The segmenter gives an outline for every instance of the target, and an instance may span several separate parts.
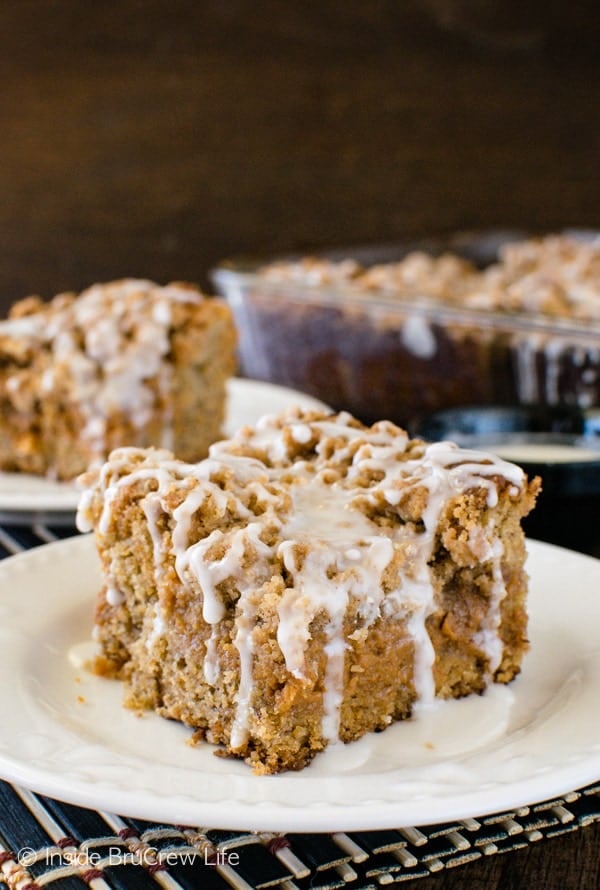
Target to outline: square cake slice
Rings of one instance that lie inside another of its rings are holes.
[[[197,737],[222,746],[221,752],[247,760],[259,774],[302,768],[330,743],[349,742],[411,715],[415,704],[483,692],[491,682],[510,682],[518,673],[527,645],[525,542],[520,520],[534,505],[540,480],[529,481],[520,468],[484,452],[462,450],[449,442],[426,444],[385,420],[367,428],[347,413],[329,414],[292,409],[263,419],[211,447],[208,459],[192,465],[175,460],[168,451],[127,448],[114,451],[103,466],[86,474],[78,516],[80,530],[94,530],[105,582],[97,603],[95,635],[101,648],[95,670],[126,681],[126,705],[155,711],[192,727]]]
[[[220,438],[225,406],[225,385],[235,368],[236,333],[230,311],[221,300],[205,298],[193,285],[175,283],[164,287],[145,280],[127,279],[92,286],[80,294],[62,294],[47,303],[30,297],[14,305],[9,318],[0,323],[0,469],[71,479],[84,471],[93,460],[104,460],[115,447],[126,445],[167,447],[187,461],[205,458],[210,443]]]

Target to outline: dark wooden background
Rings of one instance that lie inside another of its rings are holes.
[[[4,304],[33,291],[45,295],[122,275],[207,281],[207,271],[223,256],[383,240],[480,226],[598,226],[600,222],[600,4],[496,0],[386,0],[374,2],[211,0],[110,0],[91,4],[70,0],[3,0],[0,7],[0,299]]]
[[[600,4],[593,0],[574,3],[504,0],[384,0],[373,2],[213,0],[110,0],[92,3],[73,0],[2,0],[0,7],[0,306],[34,291],[48,297],[58,291],[126,275],[208,282],[208,272],[220,258],[241,253],[267,254],[492,226],[549,229],[566,226],[600,227]],[[597,826],[502,857],[494,857],[415,884],[415,888],[590,890],[600,883],[600,830]]]

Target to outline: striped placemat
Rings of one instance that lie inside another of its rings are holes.
[[[600,782],[558,798],[507,812],[443,825],[323,834],[271,834],[217,830],[201,826],[189,827],[149,822],[91,810],[56,801],[0,781],[0,887],[28,890],[56,885],[57,890],[83,890],[86,886],[97,890],[163,887],[167,890],[186,888],[249,890],[274,887],[283,890],[321,890],[345,887],[362,890],[420,878],[488,856],[508,852],[585,827],[600,819]]]

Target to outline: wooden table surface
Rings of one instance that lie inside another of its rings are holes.
[[[571,226],[600,228],[600,14],[596,3],[562,4],[456,0],[280,3],[231,0],[200,2],[133,0],[92,4],[4,0],[0,7],[0,308],[33,291],[44,296],[120,276],[197,280],[209,288],[209,271],[222,257],[243,253],[266,255],[289,250],[389,240],[487,226],[545,230]],[[599,825],[504,856],[496,856],[404,885],[425,890],[539,888],[592,890],[600,885],[600,829]]]
[[[584,829],[564,837],[529,845],[526,849],[484,859],[426,878],[407,882],[400,885],[407,890],[577,890],[596,890],[600,885],[600,824]]]

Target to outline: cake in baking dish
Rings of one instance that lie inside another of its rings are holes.
[[[29,472],[69,480],[85,470],[92,460],[107,458],[108,452],[119,445],[158,446],[172,448],[182,459],[195,460],[206,456],[209,444],[220,436],[225,406],[225,384],[235,367],[235,331],[229,308],[219,300],[205,298],[195,286],[180,283],[161,286],[145,280],[128,279],[92,286],[80,294],[62,294],[47,303],[32,297],[15,304],[8,319],[0,322],[0,470]]]
[[[101,649],[94,668],[125,681],[127,706],[152,710],[194,728],[197,737],[222,746],[221,753],[245,759],[259,774],[301,768],[330,743],[351,741],[410,716],[415,704],[483,692],[491,682],[510,682],[518,672],[527,646],[525,543],[519,520],[534,506],[540,480],[529,481],[519,467],[486,453],[463,450],[447,442],[425,444],[385,420],[367,428],[348,414],[290,411],[264,418],[211,447],[208,459],[191,465],[177,460],[166,450],[126,448],[114,451],[104,465],[86,474],[77,520],[81,531],[94,530],[105,583],[97,601],[95,634]]]
[[[588,407],[600,404],[600,236],[557,234],[539,238],[508,241],[497,236],[448,239],[445,254],[415,250],[403,255],[399,246],[349,251],[346,260],[314,257],[274,262],[259,268],[223,265],[214,278],[239,320],[241,371],[248,376],[274,382],[315,395],[336,410],[349,410],[366,424],[384,417],[409,428],[415,419],[440,410],[469,404],[488,405],[540,404]]]

